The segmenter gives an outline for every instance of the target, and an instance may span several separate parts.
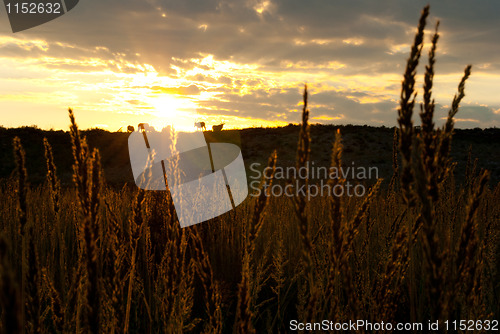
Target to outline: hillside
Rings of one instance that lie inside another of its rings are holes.
[[[393,128],[364,126],[311,125],[312,144],[311,151],[311,160],[318,166],[329,166],[331,145],[338,127],[343,137],[344,149],[343,164],[379,168],[380,176],[387,179],[392,175],[392,164]],[[6,129],[0,127],[0,178],[6,178],[11,175],[15,167],[12,150],[12,139],[16,136],[20,137],[27,154],[27,166],[30,183],[35,185],[43,182],[46,172],[43,144],[43,138],[46,137],[52,146],[59,176],[64,184],[70,184],[72,172],[71,167],[73,162],[69,131],[46,131],[31,127]],[[247,170],[253,162],[265,164],[270,153],[276,148],[278,153],[278,166],[294,166],[296,145],[299,129],[298,125],[276,128],[250,128],[239,130],[222,131],[222,134],[232,131],[240,131],[242,151]],[[462,180],[470,149],[472,153],[472,159],[478,159],[478,166],[491,171],[491,184],[500,182],[500,146],[494,143],[500,143],[500,129],[482,129],[455,130],[452,147],[452,156],[457,165],[455,174],[458,181]],[[112,133],[107,131],[94,129],[83,132],[90,146],[99,149],[106,179],[109,183],[119,186],[124,183],[134,183],[129,161],[128,144],[128,134],[119,132]],[[204,135],[213,136],[212,131],[208,131]]]

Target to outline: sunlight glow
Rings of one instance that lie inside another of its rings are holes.
[[[262,15],[264,11],[268,11],[270,8],[272,4],[271,1],[267,0],[266,0],[259,3],[255,6],[254,5],[254,10],[260,15]]]
[[[197,105],[192,100],[185,98],[181,98],[166,94],[162,94],[158,97],[154,96],[147,99],[144,101],[153,107],[153,120],[148,123],[157,130],[160,130],[165,127],[170,125],[174,127],[175,129],[185,131],[193,131],[193,125],[196,117],[195,112]]]

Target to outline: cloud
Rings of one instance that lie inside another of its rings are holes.
[[[186,86],[174,87],[165,87],[155,86],[151,87],[152,90],[158,93],[170,94],[181,95],[196,95],[200,94],[201,90],[198,86],[194,85],[192,85],[185,87]]]
[[[80,86],[81,90],[98,89],[92,86],[91,80],[99,80],[99,87],[107,93],[99,102],[102,107],[116,105],[123,96],[121,107],[148,108],[149,104],[140,98],[142,93],[151,96],[166,94],[197,99],[197,113],[290,122],[299,121],[300,89],[305,81],[310,84],[313,119],[320,122],[364,123],[394,125],[401,77],[420,11],[424,3],[410,0],[354,1],[296,0],[109,0],[82,3],[72,11],[56,20],[20,33],[12,34],[6,25],[0,26],[0,56],[5,64],[16,64],[16,73],[6,65],[0,65],[0,87],[10,87],[13,80],[32,78],[61,82],[60,90],[68,83]],[[500,91],[500,27],[497,20],[500,4],[493,0],[485,0],[479,5],[466,0],[432,0],[428,30],[430,34],[436,21],[441,20],[436,79],[441,85],[436,88],[438,104],[445,104],[452,98],[461,72],[466,64],[474,64],[472,77],[467,86],[467,104],[457,124],[473,124],[480,127],[498,123],[500,100],[494,92]],[[33,89],[35,83],[24,82],[28,91]],[[486,103],[486,107],[473,107],[474,103]],[[83,99],[85,94],[75,93]]]

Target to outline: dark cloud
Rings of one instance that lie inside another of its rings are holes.
[[[241,1],[195,0],[184,1],[164,0],[138,1],[108,0],[83,3],[66,15],[37,29],[27,30],[22,36],[48,38],[89,48],[99,45],[105,46],[115,52],[124,52],[128,57],[139,52],[145,60],[160,68],[168,70],[172,56],[182,59],[196,57],[200,52],[213,54],[218,59],[229,59],[242,62],[268,62],[285,59],[297,61],[306,59],[315,62],[338,59],[355,67],[365,61],[395,63],[387,53],[391,44],[408,43],[424,2],[391,0],[375,1],[271,0],[273,11],[258,15],[254,8],[260,1]],[[497,59],[500,37],[496,14],[500,8],[499,2],[483,1],[480,6],[463,0],[459,1],[431,1],[433,18],[442,19],[443,42],[452,54],[467,63],[476,59],[485,62],[489,56]],[[333,40],[329,45],[295,45],[297,41],[309,41],[317,39]],[[364,41],[362,45],[357,46],[342,44],[342,40],[356,37]],[[487,56],[481,49],[486,47],[496,54]],[[199,27],[206,24],[206,30]]]
[[[457,119],[462,120],[479,120],[476,122],[469,122],[471,123],[475,123],[475,127],[489,127],[500,126],[500,115],[494,113],[494,111],[491,107],[481,106],[473,106],[465,105],[460,108],[459,112],[456,117]],[[460,120],[458,125],[462,125]]]
[[[252,118],[265,119],[271,121],[299,122],[301,118],[302,102],[301,92],[297,89],[288,89],[271,91],[259,90],[247,95],[242,95],[231,93],[224,93],[219,96],[221,99],[208,100],[201,103],[202,107],[197,112],[210,115],[247,117]],[[310,95],[310,115],[312,122],[316,122],[325,123],[335,122],[345,124],[378,124],[395,125],[395,111],[397,106],[395,102],[385,101],[359,104],[351,95],[368,97],[368,94],[358,93],[340,93],[333,90]]]

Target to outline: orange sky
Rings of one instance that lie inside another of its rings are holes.
[[[422,4],[416,1],[403,6],[390,1],[377,2],[378,7],[366,1],[343,2],[314,0],[305,5],[303,1],[190,1],[178,2],[166,0],[134,1],[87,1],[80,3],[70,12],[48,23],[22,32],[12,33],[6,13],[0,11],[0,125],[8,127],[35,125],[41,128],[68,129],[67,107],[73,107],[81,128],[100,127],[111,131],[145,121],[159,128],[170,125],[182,130],[193,129],[194,121],[205,121],[209,126],[225,121],[227,128],[283,125],[300,120],[301,92],[306,81],[310,88],[311,122],[394,126],[401,76]],[[499,5],[495,2],[485,2],[484,6],[473,6],[462,0],[463,6],[454,6],[448,1],[431,3],[430,30],[438,18],[441,22],[435,85],[438,118],[444,117],[466,64],[473,63],[473,74],[467,85],[463,108],[457,116],[457,127],[491,127],[500,125],[500,30],[496,17]]]

